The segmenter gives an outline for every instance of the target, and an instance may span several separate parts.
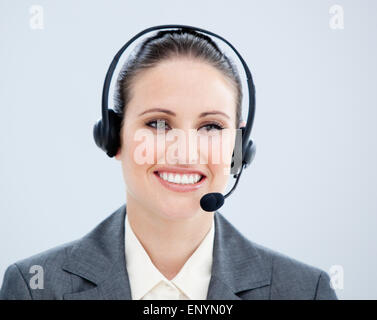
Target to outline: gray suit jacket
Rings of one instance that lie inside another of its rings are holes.
[[[126,205],[124,204],[84,237],[14,263],[7,268],[0,293],[0,299],[123,299],[132,300],[125,260],[125,235],[124,222],[126,211]],[[252,242],[246,238],[219,212],[215,212],[215,238],[214,242],[212,274],[207,295],[207,300],[298,299],[337,299],[336,294],[329,284],[330,279],[326,272],[293,259]],[[34,265],[41,266],[43,270],[43,289],[30,285],[34,272],[30,273],[30,268]]]

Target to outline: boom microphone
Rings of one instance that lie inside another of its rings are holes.
[[[208,212],[212,212],[217,210],[222,207],[223,203],[224,205],[224,200],[235,190],[245,165],[243,163],[237,176],[237,178],[233,187],[232,188],[225,196],[220,193],[215,192],[213,193],[208,193],[203,196],[200,201],[200,205],[203,210]]]

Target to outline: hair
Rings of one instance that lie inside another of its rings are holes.
[[[165,60],[172,58],[193,58],[208,63],[218,70],[229,80],[236,92],[236,128],[238,128],[242,115],[242,86],[236,65],[222,52],[214,41],[209,37],[201,33],[188,29],[181,28],[177,30],[163,31],[158,31],[158,33],[146,39],[136,47],[122,67],[117,80],[114,97],[114,110],[122,119],[121,124],[121,128],[123,127],[125,111],[128,103],[131,99],[131,92],[132,84],[136,77],[143,71],[154,67]]]

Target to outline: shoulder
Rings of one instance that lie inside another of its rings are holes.
[[[70,288],[70,279],[61,267],[70,251],[79,243],[79,240],[75,240],[55,247],[23,259],[17,261],[10,265],[6,270],[3,279],[3,283],[0,292],[0,300],[7,299],[31,299],[35,298],[35,295],[43,295],[51,297],[51,292],[47,289],[51,286],[46,286],[46,284],[57,283],[58,281],[63,291]],[[33,291],[33,284],[37,288]]]
[[[76,240],[68,242],[21,260],[17,261],[8,267],[5,272],[2,286],[0,290],[0,299],[63,299],[64,294],[76,291],[84,290],[92,287],[94,282],[107,273],[113,263],[119,256],[121,247],[125,209],[125,205],[122,205],[108,216],[88,233]]]
[[[266,247],[260,244],[254,242],[247,239],[248,243],[256,250],[265,267],[269,270],[270,276],[270,299],[323,299],[328,300],[337,299],[336,294],[330,284],[330,278],[327,272],[322,269],[296,259],[290,256]]]
[[[262,297],[270,299],[337,299],[336,295],[333,289],[330,285],[330,278],[326,271],[314,266],[250,240],[246,237],[222,215],[218,214],[216,217],[218,234],[218,242],[220,243],[223,260],[230,266],[228,272],[235,269],[240,275],[237,277],[242,279],[243,285],[237,285],[243,289],[253,289],[246,295],[253,296],[259,296],[253,288],[264,287]]]

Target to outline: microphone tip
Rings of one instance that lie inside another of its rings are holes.
[[[203,196],[200,201],[200,205],[203,210],[208,212],[212,212],[218,210],[224,203],[224,196],[220,193],[208,193]]]

